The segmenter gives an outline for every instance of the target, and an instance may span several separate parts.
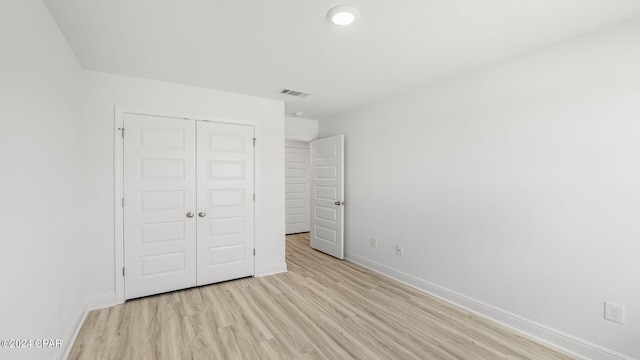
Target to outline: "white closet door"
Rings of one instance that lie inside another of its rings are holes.
[[[294,141],[287,141],[285,148],[285,198],[286,232],[288,234],[307,232],[310,230],[310,207],[309,200],[310,177],[309,172],[310,168],[309,159],[310,154],[309,143]]]
[[[252,126],[237,125],[198,121],[197,126],[198,169],[197,178],[198,195],[197,199],[198,217],[197,284],[201,285],[254,275],[254,259],[253,255],[254,243],[254,147],[253,142],[254,130]]]
[[[344,257],[343,221],[344,215],[344,149],[344,134],[330,137],[314,140],[311,147],[311,224],[310,243],[311,247],[340,259]]]
[[[196,218],[193,214],[196,208],[196,140],[196,122],[179,119],[127,114],[124,120],[125,133],[124,142],[124,229],[125,299],[133,298],[196,286]]]

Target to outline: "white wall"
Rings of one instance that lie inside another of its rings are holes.
[[[0,133],[0,227],[2,247],[0,251],[0,281],[2,288],[0,298],[0,339],[61,339],[64,347],[83,311],[85,295],[83,272],[81,268],[82,240],[80,234],[81,205],[79,188],[81,183],[80,135],[78,130],[81,68],[44,4],[39,0],[2,0],[0,4],[0,115],[2,126]],[[33,348],[11,349],[0,348],[0,359],[49,359],[62,353],[63,348],[35,348],[36,343],[32,343]]]
[[[93,277],[88,289],[90,294],[97,296],[96,305],[110,304],[114,294],[114,157],[114,106],[136,109],[177,113],[196,116],[213,117],[256,122],[259,128],[258,143],[260,158],[256,168],[260,175],[261,189],[257,189],[256,215],[256,275],[285,271],[284,242],[284,106],[282,102],[205,89],[90,71],[85,71],[84,76],[84,94],[83,132],[85,141],[83,151],[86,170],[84,201],[85,208],[83,221],[87,235],[86,267]]]
[[[286,271],[284,251],[284,106],[281,102],[216,91],[82,70],[74,55],[43,3],[38,0],[0,1],[0,38],[2,46],[0,73],[0,117],[2,121],[0,161],[2,165],[0,195],[0,213],[3,247],[0,253],[0,278],[4,290],[0,300],[0,339],[62,339],[63,348],[37,349],[0,349],[0,358],[23,359],[49,359],[62,356],[88,308],[111,305],[115,301],[114,232],[114,106],[256,122],[258,126],[259,161],[257,171],[260,175],[256,206],[256,275]]]
[[[597,346],[640,359],[640,65],[640,21],[635,21],[452,79],[428,88],[359,109],[320,124],[320,136],[346,134],[346,256],[433,289],[440,285],[454,299],[454,291],[472,300],[489,315],[491,306],[515,316],[585,340],[586,348],[577,346],[572,349],[599,358]],[[623,326],[603,319],[603,302],[607,300],[626,306],[626,322]],[[406,256],[394,255],[394,244],[403,244]],[[378,238],[378,248],[369,247],[372,235]],[[590,351],[587,342],[597,344]],[[561,337],[547,336],[554,342]]]
[[[285,137],[287,140],[304,141],[310,141],[317,138],[318,132],[318,121],[309,119],[294,118],[286,117],[285,120]]]

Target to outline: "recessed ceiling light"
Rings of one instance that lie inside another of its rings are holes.
[[[359,11],[355,7],[343,5],[344,6],[338,6],[330,9],[327,15],[330,21],[337,25],[341,25],[342,26],[346,25],[350,25],[358,19],[360,15]]]

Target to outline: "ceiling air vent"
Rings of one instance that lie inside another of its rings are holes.
[[[284,94],[297,97],[304,98],[310,95],[308,93],[301,91],[289,89],[283,89],[279,92],[282,94]]]

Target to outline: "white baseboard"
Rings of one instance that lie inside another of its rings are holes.
[[[110,307],[116,305],[116,293],[109,293],[111,294],[106,294],[90,297],[86,299],[87,307],[88,311]]]
[[[541,341],[564,350],[582,358],[596,360],[637,360],[633,358],[595,344],[514,314],[440,286],[369,259],[346,251],[345,259],[434,296],[461,307],[474,313],[509,327]]]
[[[67,359],[75,341],[84,322],[89,311],[115,305],[115,293],[111,294],[108,294],[86,298],[80,306],[62,340],[63,347],[59,348],[55,355],[54,359],[64,360]]]
[[[287,272],[287,266],[286,262],[282,262],[280,263],[270,264],[256,268],[255,277],[260,277],[282,273]]]
[[[62,340],[63,347],[59,348],[55,355],[54,354],[54,359],[65,360],[67,359],[72,348],[76,338],[83,324],[85,319],[88,312],[87,310],[86,301],[84,301],[79,308],[66,332],[61,340]]]

